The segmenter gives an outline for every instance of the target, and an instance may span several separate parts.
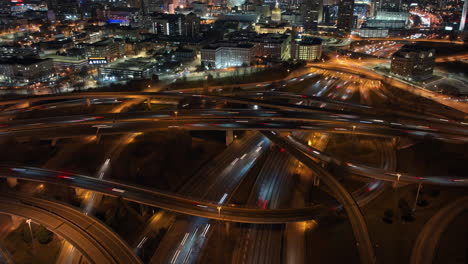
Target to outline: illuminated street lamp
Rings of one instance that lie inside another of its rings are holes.
[[[35,250],[34,241],[32,229],[31,224],[32,219],[31,221],[31,219],[27,219],[26,222],[28,224],[30,232],[31,237],[31,241],[33,249],[34,252]]]
[[[174,111],[175,117],[177,120],[178,112],[178,111]]]
[[[218,214],[219,218],[220,217],[220,213],[222,208],[221,206],[217,206]]]
[[[394,188],[396,188],[399,182],[401,175],[402,174],[398,173],[396,174],[397,178],[397,179],[394,185]]]

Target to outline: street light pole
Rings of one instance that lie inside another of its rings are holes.
[[[32,247],[34,252],[37,250],[35,250],[34,239],[32,230],[31,223],[32,220],[31,219],[27,219],[26,222],[28,224],[30,232],[31,238]]]
[[[396,173],[397,178],[396,182],[394,184],[394,188],[397,188],[397,186],[399,182],[401,175],[399,172],[397,175]]]
[[[422,187],[421,183],[420,185],[419,183],[417,192],[416,197],[413,208],[413,213],[416,209],[416,207],[420,191]]]
[[[220,214],[222,207],[220,206],[217,207],[218,213],[219,218],[220,216]]]

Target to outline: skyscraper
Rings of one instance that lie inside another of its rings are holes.
[[[338,21],[337,26],[338,30],[339,30],[345,33],[349,33],[351,30],[353,26],[354,20],[354,0],[343,0],[339,3],[338,16]]]
[[[322,11],[323,7],[323,0],[305,0],[302,4],[303,27],[305,32],[312,32],[317,31],[317,26],[320,12]]]
[[[376,16],[378,10],[381,10],[381,0],[372,0],[371,5],[371,16]]]

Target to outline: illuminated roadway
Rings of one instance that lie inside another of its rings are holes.
[[[410,264],[422,264],[433,263],[434,257],[442,235],[452,221],[464,211],[468,209],[468,196],[465,196],[450,203],[441,209],[434,215],[429,220],[424,226],[420,232],[417,238],[411,255]]]
[[[333,164],[338,166],[346,172],[378,180],[388,181],[389,182],[399,182],[403,184],[426,184],[435,185],[458,186],[468,186],[468,178],[464,177],[427,176],[421,177],[403,173],[393,172],[393,169],[377,168],[359,164],[353,164],[348,162],[344,162],[330,156],[312,147],[306,145],[300,142],[296,139],[288,135],[285,139],[290,144],[298,149],[299,149],[311,157],[316,158],[324,162]],[[387,158],[392,156],[387,154]]]
[[[468,114],[468,104],[455,100],[448,96],[443,95],[424,89],[418,87],[404,82],[394,78],[390,78],[386,76],[383,76],[377,73],[358,66],[357,64],[353,65],[352,70],[349,66],[347,67],[337,64],[318,64],[313,66],[314,67],[322,69],[337,70],[346,72],[365,76],[366,78],[378,80],[382,81],[400,89],[405,90],[411,93],[434,101],[460,111],[464,113],[466,118],[466,114]]]
[[[63,204],[40,199],[12,194],[2,194],[0,197],[0,212],[30,219],[34,222],[42,225],[63,238],[77,248],[90,263],[103,264],[119,263],[123,264],[134,263],[141,263],[138,257],[134,254],[126,243],[121,238],[102,223],[96,219],[86,215],[79,211]]]
[[[231,197],[241,183],[244,178],[257,161],[268,149],[270,144],[269,140],[257,132],[250,132],[241,139],[236,140],[218,156],[200,169],[199,172],[192,176],[178,191],[181,196],[199,197],[204,200],[214,201],[218,204],[230,204]],[[196,217],[178,219],[168,231],[171,235],[165,236],[153,256],[150,263],[195,263],[204,249],[213,232],[219,224],[209,219]]]
[[[33,181],[67,185],[97,192],[113,196],[119,196],[126,200],[132,201],[179,213],[208,218],[228,221],[250,223],[281,223],[307,220],[327,208],[317,205],[309,207],[289,209],[267,210],[263,210],[255,208],[247,208],[225,205],[194,199],[181,197],[179,194],[167,193],[125,184],[107,180],[100,180],[96,178],[79,175],[28,167],[0,167],[0,177],[7,177],[23,179]],[[220,212],[218,212],[217,206],[221,206]]]
[[[402,114],[408,117],[413,117],[414,120],[427,119],[428,117],[424,115],[416,115],[411,113],[398,111],[397,112],[354,103],[348,103],[315,96],[300,95],[282,92],[265,92],[247,93],[242,95],[235,93],[236,96],[222,96],[210,95],[190,94],[179,92],[110,92],[97,92],[93,93],[74,93],[62,95],[37,96],[32,98],[26,98],[14,100],[0,101],[0,105],[6,105],[17,104],[26,101],[35,102],[55,100],[65,100],[89,98],[91,99],[128,98],[138,98],[142,99],[153,98],[162,98],[166,100],[191,99],[204,99],[209,100],[260,106],[274,109],[307,112],[311,112],[316,113],[317,111],[324,112],[331,109],[331,110],[363,111],[360,113],[365,113],[375,115],[374,113],[379,113],[383,115],[390,115],[395,116]],[[319,108],[315,108],[285,103],[277,102],[272,103],[267,101],[250,98],[247,97],[279,97],[294,98],[308,100],[312,100],[318,103],[325,104]],[[437,121],[432,118],[427,120]],[[247,96],[245,99],[243,96]]]
[[[2,166],[0,169],[0,177],[9,177],[47,183],[62,184],[94,191],[113,196],[120,196],[125,199],[172,211],[196,216],[229,221],[251,223],[282,223],[307,220],[313,219],[314,216],[323,211],[326,207],[316,206],[302,208],[266,210],[228,206],[222,206],[221,214],[218,213],[217,208],[218,204],[198,199],[184,198],[177,194],[162,192],[106,180],[101,180],[91,177],[48,170],[26,167],[8,167]],[[402,183],[417,183],[444,184],[456,186],[468,186],[468,180],[464,179],[459,179],[456,181],[445,179],[441,177],[434,180],[428,177],[423,179],[416,179],[411,176],[404,175],[399,178]],[[397,176],[388,175],[385,180],[394,182],[397,178]],[[373,167],[372,170],[378,170]]]
[[[266,132],[268,133],[263,133],[275,143],[284,148],[304,164],[314,171],[317,175],[332,191],[335,197],[343,206],[349,218],[353,231],[360,257],[361,263],[369,264],[374,263],[377,261],[368,228],[359,206],[351,195],[340,182],[335,179],[330,173],[321,167],[318,163],[314,161],[305,153],[292,146],[282,138],[277,136],[272,132]]]
[[[368,117],[359,116],[354,120],[350,120],[354,118],[335,117],[330,119],[330,113],[323,112],[328,116],[323,119],[317,118],[321,115],[317,113],[316,119],[311,120],[312,118],[303,113],[293,113],[292,117],[286,112],[282,112],[275,116],[261,117],[265,112],[237,109],[238,114],[243,111],[246,112],[233,117],[232,115],[218,116],[214,113],[207,110],[202,110],[198,113],[194,110],[190,111],[193,116],[186,116],[180,110],[180,114],[170,115],[163,117],[144,117],[145,115],[154,113],[134,113],[140,116],[130,117],[133,113],[126,113],[127,116],[121,119],[122,116],[112,117],[112,122],[103,122],[102,118],[92,119],[97,115],[87,116],[75,116],[70,119],[57,118],[58,122],[64,122],[65,129],[61,132],[74,130],[81,126],[91,126],[91,134],[96,133],[96,128],[92,128],[93,125],[112,124],[112,127],[101,130],[100,134],[107,133],[115,133],[132,131],[145,131],[145,127],[150,126],[148,122],[154,122],[157,121],[159,128],[165,128],[178,127],[186,129],[215,130],[224,130],[228,129],[237,130],[273,130],[277,131],[310,130],[325,132],[344,133],[375,135],[379,136],[384,135],[392,137],[407,135],[407,132],[402,132],[401,129],[410,130],[416,135],[424,136],[429,135],[435,135],[439,136],[449,134],[448,138],[453,137],[458,139],[466,137],[466,129],[459,127],[466,124],[463,123],[443,125],[439,124],[447,121],[438,122],[438,128],[430,127],[426,127],[420,124],[410,124],[414,127],[408,127],[407,124],[399,124],[398,129],[394,128],[387,128],[392,126],[392,121],[383,120],[375,122],[373,121],[368,121]],[[325,183],[331,187],[337,196],[338,200],[343,204],[350,218],[357,241],[362,261],[365,263],[375,263],[375,258],[365,224],[356,202],[352,198],[346,190],[343,191],[338,182],[334,182],[333,177],[328,177],[325,171],[319,173]],[[381,174],[377,173],[379,169],[365,167],[365,166],[346,163],[343,166],[350,172],[362,175],[368,173],[370,177],[382,180],[393,181],[397,179],[402,182],[429,183],[438,184],[461,185],[465,184],[464,179],[448,180],[445,178],[427,177],[423,178],[393,173],[393,174],[382,168]],[[230,215],[232,208],[223,206],[221,211],[223,216],[220,218],[206,216],[211,214],[215,216],[219,214],[214,204],[200,202],[195,205],[192,200],[191,207],[205,208],[204,212],[195,212],[205,215],[198,215],[200,216],[231,221],[255,223],[280,223],[280,222],[265,222],[266,213],[273,213],[273,218],[282,219],[281,222],[286,222],[284,219],[289,218],[287,221],[300,221],[302,216],[295,215],[294,217],[282,215],[274,215],[274,210],[254,210],[248,213],[248,217],[243,216],[243,220],[230,220],[229,218],[239,218],[240,212],[236,212],[235,216]],[[22,121],[9,122],[8,127],[3,127],[4,135],[20,135],[24,132],[22,135],[28,135],[28,132],[32,132],[37,135],[36,129],[43,130],[47,133],[57,130],[57,123],[49,126],[49,124],[32,123],[30,119],[28,121],[21,123]],[[262,106],[286,110],[301,110],[309,114],[318,110],[286,105],[267,103],[257,100],[236,99],[223,97],[210,96],[206,99],[217,100],[225,100],[234,103],[256,104]],[[138,187],[119,185],[115,183],[111,183],[113,187],[105,191],[95,187],[80,187],[113,195],[122,196],[129,200],[133,199],[129,189],[135,188],[140,189]],[[75,187],[77,181],[82,181],[82,176],[74,175],[61,175],[66,177],[60,179],[61,182],[71,181]],[[159,205],[150,204],[150,205],[178,212],[187,213],[190,208],[179,211]],[[290,148],[287,143],[283,146],[291,152],[297,154],[299,147]],[[301,159],[302,162],[312,167],[317,166],[309,157],[309,161],[304,162],[305,158]],[[156,95],[142,94],[139,98],[144,97],[151,98],[160,96],[165,98],[165,95]],[[353,127],[348,124],[355,124],[360,121],[372,122],[361,124],[357,127]],[[308,156],[306,151],[299,150],[299,156]],[[246,221],[244,219],[254,217],[256,222]],[[312,124],[302,124],[298,125],[299,120],[301,122],[311,122]],[[57,173],[52,176],[55,181],[57,181]],[[252,209],[238,208],[234,208],[245,211]],[[207,114],[216,116],[210,117],[202,116]],[[287,208],[289,214],[296,214]],[[302,211],[301,213],[311,215],[311,213]],[[246,111],[255,113],[250,116]],[[313,208],[314,212],[318,212],[318,208]],[[193,97],[201,97],[203,96],[187,95]],[[314,171],[319,170],[322,168],[314,168]],[[100,184],[92,183],[97,185],[101,184],[105,181],[100,181]],[[79,132],[78,136],[84,135]],[[191,124],[186,124],[189,120]],[[85,127],[80,129],[87,130]],[[380,118],[374,116],[371,118]],[[152,120],[143,120],[146,118]],[[170,197],[179,199],[179,197]],[[263,220],[257,220],[263,217]],[[275,121],[273,124],[271,120]],[[114,126],[118,127],[116,130]],[[128,194],[130,198],[126,197]],[[309,218],[302,218],[304,220]]]
[[[112,114],[90,115],[82,115],[24,120],[19,120],[0,124],[0,136],[34,136],[40,138],[60,138],[95,135],[98,127],[101,127],[100,134],[108,134],[138,132],[172,128],[191,130],[264,130],[287,131],[313,131],[391,137],[424,137],[428,136],[448,140],[466,142],[468,137],[467,123],[462,122],[458,123],[441,120],[440,123],[433,122],[407,123],[403,120],[384,120],[380,116],[358,115],[350,113],[343,114],[309,113],[285,111],[252,110],[244,109],[220,109],[216,110],[185,110],[175,111],[139,112]]]

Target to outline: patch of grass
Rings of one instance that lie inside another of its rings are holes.
[[[28,224],[22,223],[19,227],[7,235],[3,242],[7,250],[9,251],[16,263],[35,264],[44,264],[55,263],[61,248],[61,239],[54,235],[52,235],[51,240],[47,243],[42,244],[38,242],[38,232],[42,232],[40,226],[33,223],[31,225],[35,239],[31,242],[30,230]]]

